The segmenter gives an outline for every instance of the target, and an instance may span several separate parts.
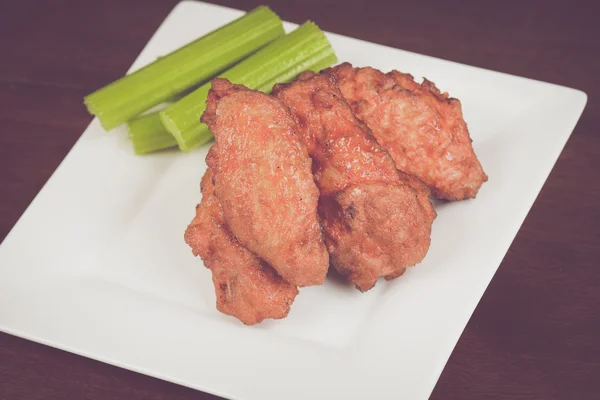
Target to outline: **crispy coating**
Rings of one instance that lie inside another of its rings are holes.
[[[411,75],[393,71],[387,74],[373,68],[353,68],[348,62],[325,71],[334,75],[338,80],[341,91],[350,104],[355,114],[369,126],[378,142],[390,153],[398,169],[416,176],[429,186],[434,196],[448,200],[460,200],[475,197],[483,182],[488,180],[473,150],[467,126],[463,118],[460,102],[439,91],[433,83],[425,79],[422,84],[416,83]]]
[[[202,199],[196,210],[196,216],[188,227],[185,233],[185,241],[192,249],[193,254],[202,258],[206,267],[211,270],[215,289],[217,310],[235,317],[247,325],[257,324],[267,318],[280,319],[286,317],[298,292],[297,288],[284,280],[269,266],[240,244],[230,232],[225,221],[222,208],[215,194],[211,170],[207,169],[201,183]]]
[[[311,172],[311,161],[305,148],[297,136],[297,125],[289,112],[278,100],[257,91],[250,90],[240,85],[234,85],[225,79],[213,79],[207,102],[207,108],[201,120],[208,124],[216,138],[215,156],[207,158],[207,162],[212,169],[216,180],[216,194],[223,207],[225,219],[232,232],[242,244],[268,263],[287,281],[298,286],[318,285],[323,283],[329,266],[329,256],[325,247],[317,215],[319,193]]]
[[[427,188],[417,180],[406,176],[397,170],[390,156],[373,138],[367,126],[356,118],[341,93],[333,76],[304,73],[292,85],[279,85],[274,88],[273,95],[280,99],[294,114],[300,129],[301,136],[313,160],[313,172],[320,191],[319,211],[324,227],[326,241],[333,265],[341,274],[347,277],[362,291],[371,290],[379,277],[393,278],[402,274],[406,267],[414,265],[421,261],[429,248],[431,228],[435,213],[429,200]]]
[[[331,197],[323,197],[320,206],[320,211],[325,223],[327,243],[333,250],[331,255],[337,270],[341,274],[349,277],[362,292],[373,287],[380,275],[389,280],[402,275],[407,267],[415,265],[422,261],[429,248],[432,222],[436,215],[430,203],[425,205],[423,199],[417,199],[418,193],[408,185],[401,184],[397,185],[381,182],[351,186]]]

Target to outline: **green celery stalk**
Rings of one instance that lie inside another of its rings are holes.
[[[281,19],[267,7],[260,6],[236,20],[156,60],[147,66],[124,77],[108,85],[85,97],[84,101],[90,113],[97,116],[104,128],[108,131],[185,90],[198,85],[248,56],[275,39],[285,34]]]
[[[161,121],[160,111],[137,118],[127,123],[130,130],[130,137],[134,142],[134,147],[136,154],[145,154],[179,145],[174,137],[164,126]],[[254,89],[267,93],[269,93],[276,83],[283,83],[292,81],[300,72],[309,70],[314,72],[318,72],[336,63],[337,59],[334,53],[323,53],[312,59],[305,60],[294,68],[286,71],[277,77]],[[194,141],[194,146],[189,148],[187,151],[200,146],[210,141],[214,136],[206,124],[200,123],[198,127],[197,136]],[[148,125],[135,121],[146,119],[150,120],[152,116],[152,122],[148,121]],[[145,140],[153,142],[151,146],[143,145]],[[132,128],[136,130],[134,134]]]
[[[171,133],[166,130],[160,120],[159,111],[127,122],[130,130],[130,137],[134,143],[134,147],[136,154],[146,154],[151,152],[176,146],[177,142]],[[275,83],[289,82],[301,72],[308,70],[317,72],[334,64],[337,60],[333,53],[329,54],[325,53],[320,57],[316,57],[299,64],[294,68],[284,72],[283,74],[259,87],[255,89],[269,93]],[[213,136],[207,125],[200,123],[199,128],[198,135],[194,143],[196,147],[201,146],[211,140]],[[148,123],[144,124],[145,119]]]
[[[130,130],[130,137],[134,142],[134,148],[137,154],[145,154],[178,145],[173,135],[164,127],[159,116],[160,112],[155,112],[128,122],[128,126]],[[283,73],[277,77],[265,83],[261,86],[254,89],[267,93],[269,93],[275,84],[289,82],[295,78],[299,73],[307,70],[318,72],[336,63],[337,59],[334,53],[323,52],[316,57],[308,59]],[[206,124],[200,123],[197,129],[197,136],[194,141],[194,146],[187,150],[198,147],[210,141],[214,136]],[[147,125],[143,124],[142,121],[137,122],[136,120],[150,119],[152,116],[152,122],[148,121]],[[144,145],[143,140],[153,141],[151,146]],[[132,125],[136,132],[132,134]],[[147,140],[145,136],[150,136]]]
[[[290,81],[303,71],[308,70],[318,71],[335,63],[337,58],[329,42],[322,31],[312,22],[308,21],[287,35],[278,39],[220,75],[234,83],[241,84],[253,89],[269,92],[275,83]],[[200,118],[206,107],[205,103],[210,89],[210,81],[193,92],[160,112],[160,117],[165,128],[173,135],[182,151],[188,151],[205,143],[212,138],[212,134],[206,125],[200,122]]]
[[[135,153],[139,155],[145,154],[160,150],[177,146],[177,143],[174,138],[164,127],[160,119],[159,113],[156,112],[133,119],[126,123],[129,131],[129,136],[133,144]]]

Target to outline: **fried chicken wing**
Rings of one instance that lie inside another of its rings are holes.
[[[463,117],[459,100],[451,98],[445,93],[441,93],[432,82],[426,80],[421,84],[416,83],[411,75],[393,71],[387,74],[373,68],[353,68],[348,62],[326,70],[337,78],[341,91],[357,116],[369,126],[378,142],[390,153],[398,169],[417,177],[429,186],[435,196],[442,199],[455,200],[474,198],[487,177],[473,150],[469,133]]]
[[[216,194],[223,208],[225,219],[231,231],[242,244],[268,263],[287,281],[298,286],[318,285],[324,281],[329,265],[329,256],[325,247],[317,215],[319,193],[311,172],[311,159],[297,135],[297,126],[289,111],[276,99],[259,92],[248,89],[240,85],[234,85],[225,79],[213,79],[207,102],[207,108],[201,120],[208,124],[216,138],[215,156],[207,159],[216,179]]]
[[[402,274],[406,268],[420,262],[429,248],[431,227],[435,214],[428,197],[429,193],[426,187],[417,180],[406,176],[397,170],[390,156],[373,138],[367,126],[355,117],[348,103],[344,100],[333,76],[304,73],[292,85],[276,85],[272,94],[290,108],[298,123],[300,134],[313,160],[313,174],[320,190],[319,211],[324,227],[326,241],[333,265],[341,274],[347,277],[362,291],[371,290],[379,277],[393,278]]]
[[[222,208],[215,194],[211,170],[207,169],[201,183],[202,199],[197,207],[195,217],[185,232],[185,240],[192,249],[194,255],[201,257],[212,273],[216,296],[216,307],[221,312],[235,317],[247,325],[253,325],[267,318],[280,319],[286,317],[298,292],[297,288],[277,275],[273,269],[240,244],[230,232],[225,221]]]
[[[407,267],[415,265],[422,261],[429,248],[431,228],[435,214],[427,197],[418,199],[419,193],[407,185],[402,184],[396,185],[385,182],[359,184],[349,187],[333,196],[323,198],[320,205],[320,211],[325,224],[327,244],[333,248],[331,255],[334,265],[340,274],[347,276],[363,292],[373,287],[380,275],[389,280],[402,275]]]

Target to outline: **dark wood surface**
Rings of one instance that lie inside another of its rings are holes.
[[[482,1],[442,2],[370,0],[305,0],[293,5],[289,2],[266,1],[284,18],[298,23],[310,18],[326,30],[445,59],[583,89],[589,96],[587,108],[519,233],[459,341],[433,393],[432,399],[600,399],[600,32],[599,7],[593,0],[586,4],[563,1]],[[176,2],[164,0],[42,1],[0,1],[0,241],[4,238],[91,120],[80,101],[84,95],[123,74]],[[215,397],[0,333],[0,399],[216,399]],[[219,0],[221,4],[249,10],[261,1]]]

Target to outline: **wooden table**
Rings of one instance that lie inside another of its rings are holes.
[[[582,89],[589,94],[588,106],[541,193],[457,345],[432,395],[432,399],[600,399],[600,28],[598,3],[591,1],[585,6],[565,1],[462,1],[460,7],[444,2],[373,0],[302,0],[294,4],[272,1],[270,5],[286,20],[298,22],[311,18],[326,30],[445,59]],[[2,2],[0,11],[0,240],[4,238],[91,120],[80,101],[84,95],[123,74],[176,2],[165,0],[41,1]],[[0,333],[0,399],[211,399],[215,397]],[[248,10],[259,4],[260,0],[219,0],[222,4]]]

